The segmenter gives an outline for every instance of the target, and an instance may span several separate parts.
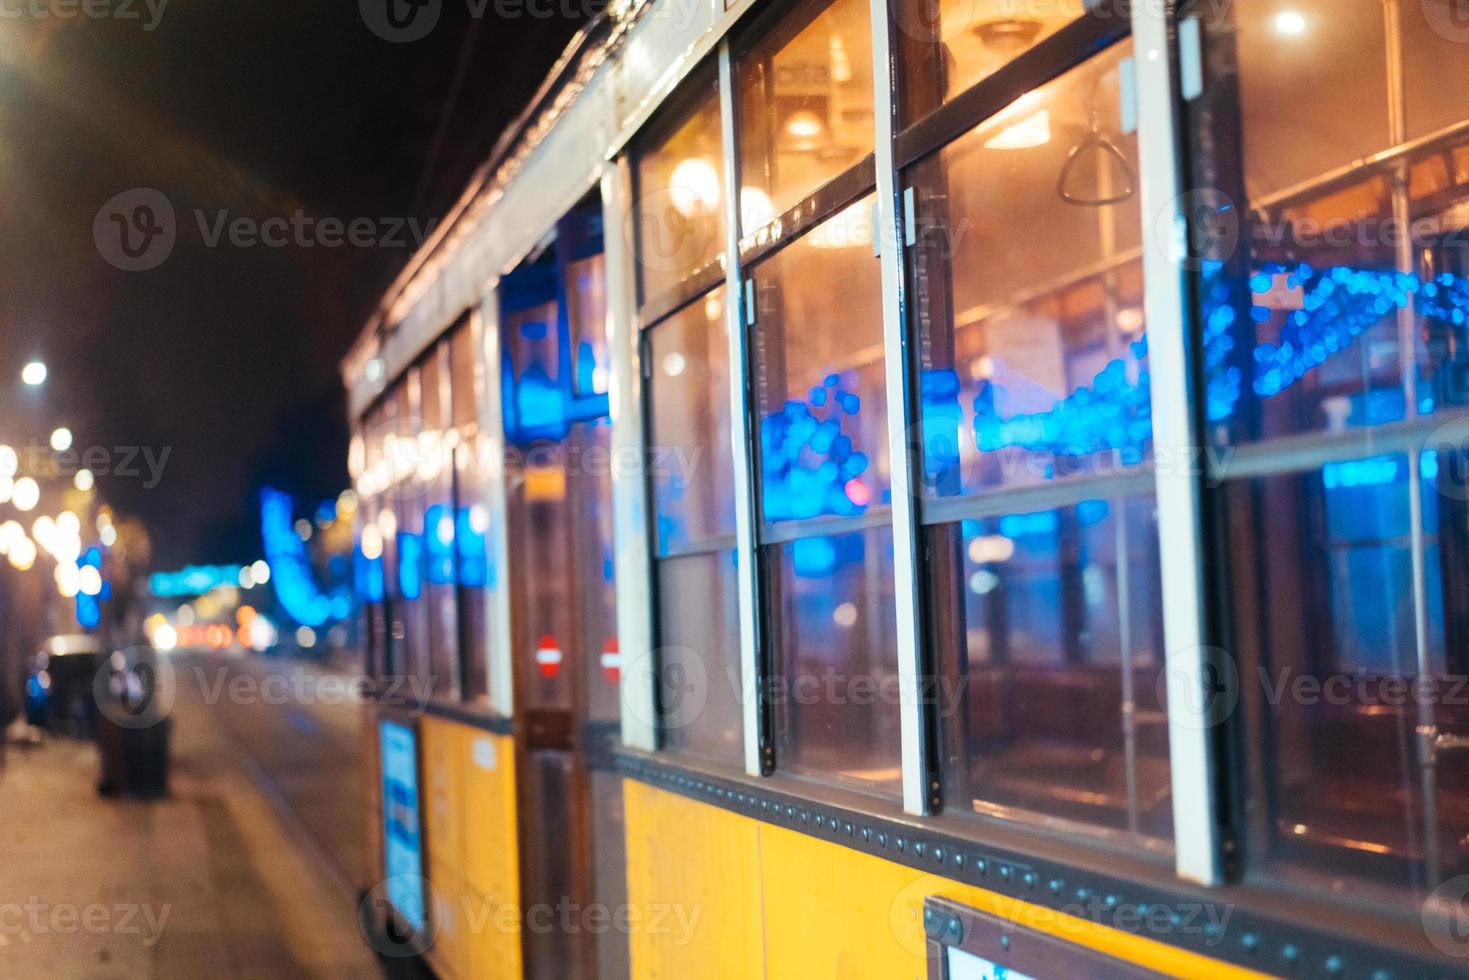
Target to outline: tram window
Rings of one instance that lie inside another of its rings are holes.
[[[1083,15],[1088,0],[1053,0],[1047,3],[1016,3],[1011,0],[894,0],[894,31],[904,67],[900,96],[903,122],[912,122],[956,96]],[[1121,14],[1126,17],[1126,5],[1118,4]]]
[[[448,432],[452,408],[447,345],[441,343],[430,350],[420,365],[422,431],[419,449],[419,469],[424,491],[423,542],[424,571],[423,602],[433,691],[440,697],[458,701],[461,687],[456,581],[456,528],[452,470],[446,465],[450,459]]]
[[[349,458],[360,501],[358,517],[354,575],[356,592],[364,614],[367,670],[370,676],[380,679],[392,673],[388,649],[387,606],[387,559],[384,539],[379,526],[380,514],[388,503],[382,447],[383,410],[380,403],[364,416],[352,440]]]
[[[648,382],[651,484],[656,514],[657,551],[661,556],[674,553],[734,534],[729,342],[723,304],[724,288],[719,287],[647,331]]]
[[[515,569],[510,582],[517,674],[517,699],[524,708],[571,708],[571,687],[563,665],[566,651],[561,646],[572,638],[572,583],[567,565],[569,518],[567,502],[567,452],[563,442],[569,423],[564,397],[563,350],[558,337],[561,314],[554,263],[549,254],[525,266],[502,282],[501,338],[505,361],[504,413],[507,439],[516,449],[505,460],[509,545]]]
[[[769,688],[777,735],[777,757],[780,768],[805,776],[848,783],[857,788],[898,795],[901,786],[900,717],[891,530],[885,526],[841,535],[804,537],[768,548],[774,597],[772,622],[776,685]]]
[[[1251,740],[1252,770],[1267,774],[1251,808],[1256,864],[1277,871],[1313,872],[1331,878],[1368,877],[1425,893],[1469,867],[1469,760],[1458,746],[1469,731],[1469,712],[1459,698],[1449,696],[1464,675],[1465,533],[1469,518],[1462,492],[1463,453],[1428,451],[1414,464],[1407,454],[1342,460],[1311,471],[1240,481],[1229,488],[1236,571],[1234,589],[1257,598],[1237,610],[1245,704],[1268,726],[1268,738]],[[1422,483],[1423,603],[1414,590],[1410,482]],[[1428,637],[1421,650],[1415,634],[1420,615]]]
[[[1235,32],[1217,30],[1209,38],[1211,64],[1238,81],[1240,164],[1214,159],[1210,170],[1227,178],[1242,164],[1242,173],[1228,195],[1250,205],[1237,209],[1243,255],[1205,247],[1203,269],[1207,412],[1216,440],[1238,443],[1398,422],[1469,404],[1464,318],[1469,309],[1469,251],[1462,234],[1464,209],[1469,206],[1469,137],[1441,131],[1469,119],[1458,89],[1441,81],[1469,72],[1469,49],[1442,34],[1452,3],[1342,5],[1319,0],[1294,5],[1288,16],[1264,0],[1240,0],[1232,5]]]
[[[586,722],[614,723],[621,717],[619,692],[621,660],[617,639],[613,560],[611,428],[607,420],[608,358],[606,284],[600,201],[574,211],[557,224],[556,250],[565,304],[574,396],[587,406],[584,423],[572,426],[567,436],[568,458],[567,476],[572,574],[576,576],[578,663],[584,674],[584,700],[581,707]]]
[[[757,307],[755,333],[762,513],[766,522],[827,516],[854,517],[889,504],[890,473],[885,388],[882,309],[879,267],[872,253],[872,197],[868,195],[753,268]]]
[[[788,19],[739,57],[738,74],[741,232],[747,234],[786,211],[816,188],[854,165],[874,149],[874,131],[871,24],[868,0],[833,0],[817,13]]]
[[[424,487],[419,468],[423,431],[420,373],[417,367],[410,369],[399,384],[393,419],[393,454],[396,473],[394,516],[397,595],[402,612],[403,668],[406,676],[416,678],[432,692],[436,692],[429,656],[428,623],[423,601],[425,560],[424,547]]]
[[[649,424],[649,484],[655,516],[658,647],[662,743],[664,748],[727,767],[742,767],[743,756],[737,588],[734,561],[734,517],[729,340],[721,286],[650,328],[644,336]]]
[[[686,113],[656,125],[643,140],[647,145],[636,152],[635,223],[641,304],[662,305],[687,290],[711,284],[722,277],[724,173],[718,86],[713,72],[700,71],[685,87],[686,98],[698,99]]]
[[[743,767],[743,731],[735,552],[725,550],[660,559],[655,566],[658,590],[659,697],[664,748],[729,768]]]
[[[903,177],[917,199],[918,243],[910,250],[911,314],[920,350],[920,401],[931,626],[940,678],[938,695],[946,795],[955,809],[989,817],[1040,817],[1068,827],[1102,829],[1163,850],[1171,839],[1171,782],[1163,688],[1159,543],[1154,505],[1134,472],[1151,454],[1152,425],[1143,295],[1137,139],[1122,125],[1120,66],[1133,47],[1126,39],[1070,68],[1057,64],[1055,77],[909,168]],[[1045,484],[1070,479],[1075,487],[1061,501]],[[990,502],[997,489],[1011,494],[1002,507]],[[1020,58],[1052,57],[1038,49]]]
[[[513,450],[506,464],[509,544],[516,571],[510,584],[520,701],[524,707],[576,710],[581,721],[614,721],[618,716],[620,667],[615,630],[615,599],[612,575],[610,433],[605,378],[598,379],[597,360],[606,356],[605,280],[602,269],[600,208],[595,202],[575,209],[558,223],[555,238],[500,283],[503,396],[506,438]]]
[[[935,609],[941,666],[939,702],[945,745],[945,779],[955,806],[999,817],[1025,812],[1162,839],[1171,837],[1171,800],[1167,721],[1163,700],[1161,588],[1154,500],[1119,495],[1052,509],[969,520],[930,528],[929,539],[938,567],[952,570],[952,581]]]
[[[606,282],[604,254],[601,250],[601,216],[597,212],[594,227],[588,228],[590,221],[564,222],[560,228],[577,227],[583,234],[569,242],[564,234],[558,240],[558,248],[580,246],[580,252],[595,247],[595,253],[586,255],[574,252],[563,260],[571,352],[574,364],[573,384],[576,394],[586,396],[607,393],[610,374],[608,339],[606,321]]]
[[[758,310],[751,336],[757,389],[760,504],[767,537],[778,536],[762,550],[769,567],[766,610],[775,662],[771,701],[774,712],[778,767],[806,777],[895,796],[900,786],[895,607],[892,591],[892,533],[886,518],[890,490],[880,273],[872,248],[872,198],[869,194],[751,268]]]
[[[484,437],[478,426],[479,389],[476,366],[479,358],[469,320],[456,327],[449,340],[453,406],[452,423],[457,436],[453,450],[455,498],[455,548],[464,700],[485,701],[489,697],[487,611],[489,517],[484,489],[485,472],[482,468]]]
[[[930,497],[974,494],[993,487],[1033,484],[1081,474],[1105,474],[1141,462],[1151,447],[1151,424],[1142,293],[1141,220],[1136,136],[1121,134],[1118,66],[1131,51],[1126,41],[1025,96],[909,170],[906,178],[917,194],[921,238],[914,252],[913,301],[923,366],[920,394],[925,453],[924,490]]]

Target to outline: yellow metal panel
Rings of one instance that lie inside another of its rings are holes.
[[[630,780],[624,781],[629,903],[638,920],[629,933],[632,976],[641,980],[684,980],[688,978],[746,980],[763,976],[765,955],[761,926],[759,864],[759,825],[753,820]]]
[[[519,867],[516,813],[516,770],[513,738],[466,727],[461,733],[461,757],[464,767],[464,881],[473,901],[467,913],[470,922],[468,958],[472,977],[520,977],[522,965],[519,930],[505,926],[504,907],[519,908]]]
[[[434,941],[426,952],[426,956],[437,975],[444,980],[459,980],[467,975],[466,953],[467,941],[464,912],[466,890],[458,873],[442,864],[430,864],[429,877],[431,888],[429,900],[433,916]]]
[[[466,941],[466,969],[471,980],[521,980],[520,927],[519,909],[512,903],[486,897],[469,888],[464,899],[463,912]]]
[[[746,818],[630,780],[626,782],[629,895],[635,906],[669,904],[702,907],[691,942],[679,946],[667,935],[631,934],[632,974],[638,978],[728,977],[788,980],[919,980],[925,976],[922,905],[927,896],[940,895],[1167,975],[1184,978],[1203,976],[1233,980],[1265,977],[1153,940],[921,872],[850,849]],[[751,860],[758,863],[759,875],[750,874]]]
[[[791,830],[767,825],[761,827],[766,946],[769,978],[840,978],[844,980],[895,980],[925,976],[921,907],[928,896],[938,894],[1171,976],[1237,978],[1262,976],[1161,943],[918,871],[850,849],[806,837]]]
[[[435,864],[451,869],[462,876],[464,864],[463,742],[460,725],[426,715],[420,723],[421,740],[424,829],[430,866]]]

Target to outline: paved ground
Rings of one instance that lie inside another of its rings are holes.
[[[96,795],[97,753],[90,743],[54,739],[30,750],[12,745],[0,775],[0,977],[135,978],[317,977],[379,976],[379,968],[357,927],[355,883],[363,849],[357,750],[357,710],[336,683],[320,684],[323,670],[274,661],[181,657],[175,659],[176,688],[172,796],[162,801],[110,800]]]

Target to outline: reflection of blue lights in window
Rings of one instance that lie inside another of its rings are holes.
[[[1417,315],[1426,321],[1462,327],[1469,316],[1469,280],[1445,273],[1429,281],[1398,272],[1337,267],[1319,271],[1304,263],[1288,266],[1269,262],[1250,278],[1250,286],[1257,300],[1281,284],[1299,295],[1300,310],[1278,311],[1257,302],[1252,306],[1252,321],[1262,323],[1286,314],[1276,340],[1255,344],[1252,357],[1253,391],[1260,398],[1277,396],[1352,343],[1365,331],[1412,301]],[[1059,456],[1082,456],[1109,450],[1125,452],[1124,464],[1140,462],[1152,431],[1146,336],[1131,345],[1138,368],[1133,379],[1126,360],[1112,360],[1086,385],[1078,388],[1048,411],[1002,418],[994,410],[1002,390],[991,382],[982,383],[972,405],[976,446],[985,453],[1013,447]],[[1242,370],[1231,362],[1237,318],[1223,264],[1211,261],[1203,268],[1202,283],[1204,299],[1203,360],[1207,380],[1206,409],[1210,422],[1232,417],[1242,393]],[[949,369],[925,372],[919,383],[924,426],[925,476],[934,486],[959,463],[960,387],[958,375]],[[1401,393],[1388,392],[1357,403],[1359,425],[1401,416]],[[1432,396],[1424,399],[1419,411],[1433,411]]]
[[[1469,281],[1447,273],[1429,280],[1391,270],[1356,269],[1341,266],[1318,270],[1307,264],[1266,263],[1251,279],[1253,321],[1262,324],[1281,316],[1285,317],[1276,340],[1255,345],[1251,367],[1254,393],[1264,399],[1279,394],[1334,356],[1386,317],[1413,304],[1416,315],[1427,322],[1462,328],[1469,308]],[[1204,339],[1209,421],[1229,419],[1240,397],[1240,368],[1227,362],[1235,344],[1229,333],[1237,323],[1222,264],[1210,263],[1204,268],[1205,324]],[[1299,309],[1278,310],[1258,302],[1281,283],[1296,294]],[[1418,407],[1422,413],[1432,412],[1434,403],[1431,395]],[[1371,424],[1381,417],[1369,413],[1360,424]]]
[[[1139,366],[1136,381],[1130,379],[1128,362],[1114,358],[1093,380],[1091,385],[1078,388],[1048,411],[1001,419],[993,413],[998,386],[984,381],[974,401],[976,443],[981,451],[992,451],[1011,446],[1040,449],[1060,455],[1081,456],[1108,450],[1139,450],[1152,436],[1149,374],[1145,366],[1147,354],[1146,337],[1131,344],[1131,354]],[[1140,462],[1140,454],[1128,462]]]
[[[513,358],[507,351],[503,367],[505,430],[507,439],[516,444],[525,444],[539,440],[561,441],[575,422],[599,422],[609,415],[609,396],[604,392],[579,397],[573,392],[571,372],[563,370],[558,378],[551,376],[546,365],[539,358],[540,348],[532,348],[526,364],[518,371]],[[558,329],[559,346],[565,356],[558,358],[563,365],[570,361],[566,324],[559,324]],[[547,325],[538,323],[521,328],[536,327],[543,334]]]
[[[1009,538],[1019,538],[1038,535],[1054,535],[1057,529],[1057,516],[1055,511],[1043,511],[1026,514],[1014,514],[1001,517],[998,522],[999,534]]]
[[[452,584],[455,580],[455,569],[454,524],[449,507],[437,504],[428,508],[425,517],[426,566],[428,582],[437,585]]]
[[[555,323],[533,320],[518,325],[519,337],[506,337],[502,347],[502,400],[505,436],[512,444],[525,445],[538,440],[561,441],[575,422],[599,422],[609,415],[609,395],[597,387],[595,351],[588,341],[578,344],[574,360],[565,289],[573,288],[562,282],[555,266],[546,260],[525,265],[501,282],[507,322],[511,314],[554,303]]]
[[[421,535],[401,530],[397,535],[399,584],[401,597],[406,600],[417,600],[422,594],[423,564],[423,540]]]
[[[1323,468],[1323,481],[1326,488],[1332,489],[1386,485],[1396,481],[1399,473],[1398,457],[1385,456],[1366,459],[1328,463]]]
[[[792,567],[795,577],[807,579],[820,579],[830,576],[838,566],[859,566],[865,561],[865,542],[862,534],[848,534],[839,536],[799,538],[789,544]]]
[[[475,507],[464,507],[459,509],[455,519],[456,531],[455,539],[458,565],[458,581],[466,588],[481,588],[487,585],[487,548],[486,533],[476,529]]]
[[[384,600],[384,568],[381,556],[370,560],[364,555],[360,547],[354,548],[353,561],[354,587],[361,602],[376,603]]]
[[[332,600],[317,588],[304,543],[294,529],[293,504],[289,495],[267,488],[261,491],[261,514],[262,534],[267,560],[271,570],[271,583],[281,605],[290,616],[303,625],[314,627],[324,624],[332,616]]]
[[[766,416],[760,423],[761,475],[765,519],[771,521],[809,518],[823,515],[854,516],[864,513],[871,501],[872,491],[862,478],[870,463],[866,454],[855,448],[852,438],[843,431],[842,420],[858,416],[861,405],[859,396],[842,385],[854,381],[850,374],[844,379],[833,373],[809,392],[808,402],[788,401],[783,411]]]

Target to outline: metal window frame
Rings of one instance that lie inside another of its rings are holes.
[[[739,249],[739,159],[736,129],[733,66],[730,42],[724,39],[718,48],[718,84],[720,98],[726,269],[724,313],[729,347],[731,414],[731,445],[734,489],[743,733],[745,771],[752,776],[768,775],[774,768],[774,745],[761,681],[766,673],[760,608],[761,566],[756,527],[755,465],[752,453],[754,400],[747,328],[754,311],[746,309],[747,293],[741,286],[743,263]]]
[[[893,79],[897,70],[888,0],[870,0],[869,11],[872,33],[877,220],[873,232],[879,247],[888,432],[891,466],[891,528],[894,550],[894,592],[900,699],[902,794],[904,812],[913,815],[929,815],[941,806],[935,711],[925,709],[922,697],[925,678],[932,674],[925,652],[920,538],[919,493],[914,476],[920,471],[919,444],[913,437],[918,423],[913,398],[911,349],[907,341],[903,239],[897,232],[903,220],[896,155],[898,101]]]
[[[484,499],[489,518],[488,551],[491,572],[488,577],[486,631],[488,642],[486,670],[490,706],[495,713],[504,718],[513,718],[515,703],[513,633],[511,623],[511,600],[507,577],[510,567],[507,528],[508,509],[504,468],[506,453],[502,396],[499,294],[498,279],[487,287],[474,315],[478,327],[483,376],[477,420],[484,437]]]
[[[899,663],[902,796],[905,812],[921,816],[937,809],[937,783],[927,757],[932,745],[921,709],[922,654],[916,504],[912,490],[913,456],[902,306],[902,256],[896,246],[897,236],[883,231],[898,227],[898,202],[893,150],[897,106],[892,77],[893,57],[886,0],[872,0],[869,7],[874,77],[874,153],[816,187],[783,214],[743,238],[739,209],[740,168],[734,67],[735,45],[748,46],[753,35],[747,30],[738,42],[723,41],[719,50],[725,184],[727,317],[731,345],[737,553],[742,557],[739,576],[746,767],[750,775],[771,775],[775,770],[773,719],[762,694],[773,668],[764,633],[763,547],[805,538],[889,526],[894,536],[896,631]],[[879,248],[884,377],[892,468],[892,505],[858,518],[764,521],[759,509],[753,414],[758,411],[751,360],[752,297],[744,271],[798,240],[844,207],[872,193],[876,198],[875,243]],[[816,5],[768,14],[766,25],[783,23]]]
[[[1148,328],[1155,458],[1181,459],[1203,443],[1191,366],[1194,360],[1189,329],[1194,320],[1186,270],[1178,260],[1188,221],[1183,193],[1178,83],[1170,34],[1173,4],[1132,4],[1132,33],[1137,70],[1139,177],[1143,225],[1144,307]],[[1204,572],[1203,478],[1190,467],[1158,467],[1155,475],[1160,551],[1176,875],[1205,886],[1222,884],[1222,846],[1217,804],[1221,771],[1206,684],[1215,654],[1209,649]]]
[[[657,746],[656,653],[653,648],[653,561],[648,516],[649,499],[645,482],[647,452],[644,417],[640,333],[638,324],[636,258],[626,232],[632,221],[632,163],[626,155],[604,170],[601,180],[607,292],[607,321],[610,373],[611,459],[639,461],[637,466],[613,465],[612,482],[616,622],[622,668],[619,688],[622,742],[626,746],[652,752]]]

